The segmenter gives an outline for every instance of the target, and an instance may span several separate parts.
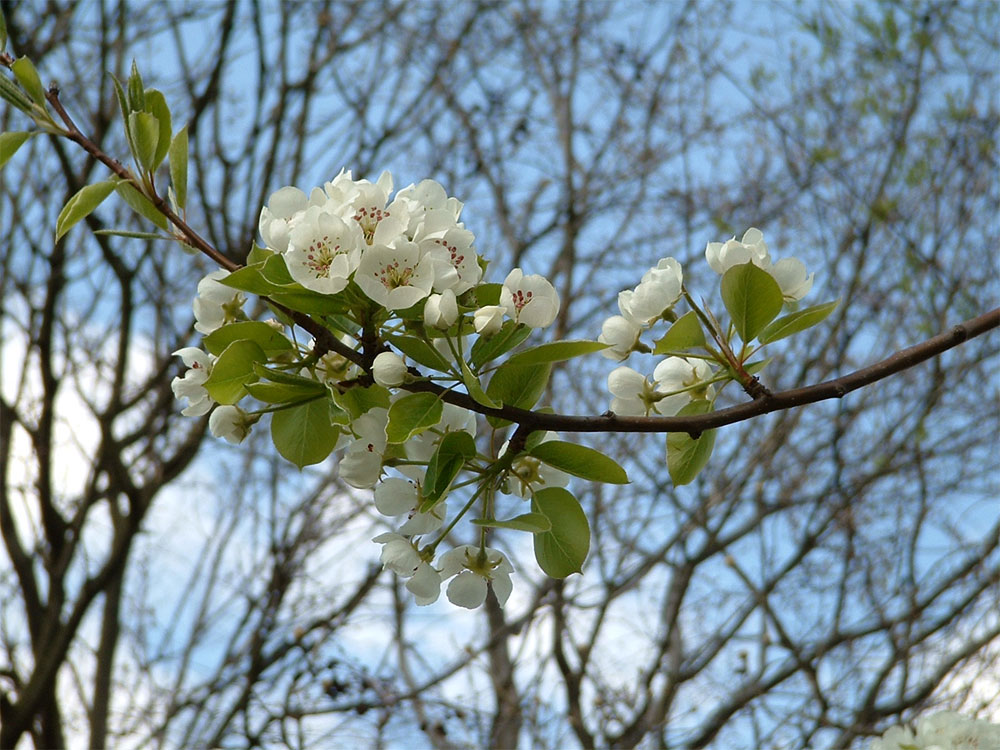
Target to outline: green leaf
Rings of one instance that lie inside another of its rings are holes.
[[[93,231],[95,235],[114,236],[133,239],[156,240],[164,239],[169,240],[172,238],[162,234],[153,232],[129,231],[123,230],[102,229]]]
[[[767,272],[748,262],[744,264],[731,267],[723,276],[721,282],[721,293],[723,301],[742,340],[748,342],[754,339],[761,330],[779,314],[783,305],[783,297],[779,285]]]
[[[428,464],[423,483],[423,501],[420,507],[420,512],[427,512],[437,504],[446,492],[466,462],[477,455],[474,438],[463,430],[446,432]]]
[[[389,443],[403,443],[412,436],[437,424],[441,421],[443,410],[443,405],[441,400],[437,395],[429,393],[413,393],[402,397],[393,402],[388,411],[388,423],[386,429],[387,438]]]
[[[44,108],[46,102],[45,95],[45,90],[40,78],[34,65],[26,56],[22,56],[13,62],[10,67],[21,86],[34,102]]]
[[[147,110],[155,117],[159,126],[156,151],[153,162],[153,169],[157,169],[166,157],[171,146],[172,129],[171,114],[164,95],[156,89],[148,89],[145,93]]]
[[[143,83],[135,60],[133,60],[130,75],[127,82],[127,96],[129,113],[140,111],[146,110],[144,88]]]
[[[450,364],[438,350],[423,340],[414,336],[387,336],[387,341],[415,362],[424,366],[444,372],[449,372]]]
[[[294,346],[284,335],[266,323],[259,321],[241,321],[222,326],[209,334],[203,340],[205,349],[212,354],[218,355],[223,351],[233,342],[241,339],[255,341],[269,357],[280,352],[291,350]]]
[[[16,152],[34,133],[32,132],[9,132],[5,133],[0,133],[0,168],[4,165],[13,157]]]
[[[504,322],[500,330],[492,336],[486,337],[480,336],[473,345],[470,354],[470,362],[473,368],[477,370],[485,364],[513,349],[530,336],[532,329],[525,325],[509,320]]]
[[[343,392],[334,394],[335,401],[355,419],[373,408],[383,408],[387,409],[391,406],[389,389],[379,385],[373,385],[369,387],[359,387],[349,388]]]
[[[2,8],[0,8],[0,51],[1,53],[6,45],[8,37],[7,27]]]
[[[557,362],[592,353],[608,348],[609,344],[594,341],[582,340],[573,340],[569,341],[557,341],[539,345],[514,354],[508,359],[507,364],[516,365],[526,365]]]
[[[476,303],[478,307],[494,305],[498,305],[502,290],[503,285],[499,283],[484,283],[477,286],[475,290]]]
[[[304,386],[312,385],[322,390],[326,387],[314,379],[285,370],[280,370],[272,369],[261,363],[254,364],[254,372],[260,377],[273,382],[291,385]]]
[[[60,212],[56,224],[56,237],[57,241],[68,232],[70,228],[87,216],[101,204],[115,188],[117,181],[109,180],[85,186],[72,196]]]
[[[325,396],[326,390],[323,385],[315,381],[308,381],[313,385],[309,386],[267,382],[248,383],[243,386],[251,396],[265,403],[272,404],[295,403]]]
[[[551,487],[534,492],[531,503],[532,510],[548,518],[551,526],[551,531],[535,534],[533,539],[535,556],[540,567],[549,577],[561,579],[581,570],[590,548],[590,529],[585,513],[576,498],[566,489],[559,487]]]
[[[0,98],[2,98],[18,109],[30,115],[35,105],[30,97],[16,84],[5,76],[0,74]]]
[[[211,374],[204,385],[212,399],[221,404],[236,404],[245,394],[244,384],[258,380],[254,364],[267,361],[267,355],[255,341],[239,340],[232,343],[220,354],[213,367]]]
[[[116,191],[119,195],[135,212],[149,220],[161,229],[168,230],[168,222],[165,216],[157,210],[152,203],[129,183],[123,181],[117,183]]]
[[[545,390],[551,371],[551,364],[513,365],[509,362],[504,362],[493,374],[486,390],[489,398],[504,405],[527,409],[533,407]],[[508,424],[508,421],[493,417],[488,417],[488,421],[495,427]]]
[[[619,464],[605,454],[586,446],[562,441],[548,440],[539,443],[529,451],[530,455],[551,466],[578,477],[595,481],[618,484],[627,484],[629,480],[626,472]]]
[[[655,345],[654,354],[666,354],[672,352],[680,352],[705,346],[706,341],[702,327],[696,313],[692,310],[682,316],[674,322],[663,337],[657,341]]]
[[[279,454],[300,468],[320,462],[327,458],[334,448],[340,435],[340,429],[331,422],[329,400],[321,398],[273,413],[271,423],[271,436]]]
[[[186,124],[173,138],[170,144],[168,152],[170,179],[178,207],[184,210],[186,203],[188,156],[188,130]]]
[[[668,471],[675,486],[685,485],[693,481],[707,463],[713,450],[716,430],[706,430],[696,440],[687,433],[668,433],[666,442]],[[697,400],[689,403],[678,412],[677,416],[685,416],[711,413],[713,406],[708,400]]]
[[[247,253],[246,264],[248,266],[262,264],[268,259],[276,254],[273,250],[257,245],[256,242],[252,242],[251,250]],[[182,132],[186,135],[186,125]],[[178,133],[179,138],[182,133]]]
[[[520,515],[508,520],[473,519],[472,523],[478,526],[492,528],[502,528],[529,532],[534,534],[548,532],[552,527],[551,521],[544,515],[532,512]]]
[[[758,338],[762,344],[770,343],[807,329],[821,322],[829,316],[837,306],[840,300],[814,306],[785,315],[772,322],[761,331]]]
[[[134,148],[133,154],[138,164],[143,170],[150,171],[154,170],[157,165],[155,161],[160,131],[160,123],[154,115],[143,111],[129,113],[128,126]]]
[[[275,291],[273,286],[262,275],[263,262],[247,265],[234,271],[218,282],[224,285],[239,290],[258,295],[265,296]]]
[[[467,363],[463,361],[461,365],[463,381],[470,396],[479,403],[489,408],[500,408],[501,403],[494,400],[482,389],[478,378],[471,371]]]

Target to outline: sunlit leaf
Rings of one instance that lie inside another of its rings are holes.
[[[529,451],[530,455],[549,465],[575,476],[594,481],[618,484],[625,484],[629,482],[627,474],[621,466],[607,455],[589,447],[564,441],[548,440],[539,443]]]
[[[85,186],[72,196],[60,212],[56,224],[56,237],[57,241],[68,232],[70,228],[90,214],[114,191],[116,183],[113,179]]]
[[[566,489],[559,487],[550,487],[535,492],[531,501],[532,511],[546,517],[550,521],[551,531],[536,533],[533,538],[535,557],[541,569],[550,577],[560,579],[581,571],[590,548],[590,528],[585,513],[576,498]]]

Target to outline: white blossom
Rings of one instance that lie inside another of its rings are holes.
[[[389,569],[401,578],[408,579],[406,586],[414,595],[416,603],[422,606],[430,604],[438,599],[442,579],[440,573],[422,558],[412,542],[401,534],[389,532],[376,537],[372,540],[383,545],[380,559],[385,569]]]
[[[444,554],[440,561],[442,580],[454,577],[447,587],[447,598],[455,605],[470,609],[475,609],[484,603],[487,593],[487,584],[491,583],[498,602],[502,607],[509,597],[513,587],[510,576],[514,569],[505,556],[497,550],[487,547],[483,549],[470,545],[461,545]]]
[[[229,442],[236,444],[240,443],[250,434],[252,427],[258,420],[257,415],[251,415],[234,405],[220,405],[213,410],[209,420],[209,428],[213,436],[224,438]]]
[[[200,280],[197,287],[197,295],[193,303],[193,309],[196,321],[194,326],[195,330],[204,335],[211,333],[224,325],[243,319],[242,306],[246,298],[240,291],[224,285],[218,282],[229,275],[229,271],[219,269],[209,274]]]
[[[704,360],[680,357],[669,357],[659,363],[654,370],[653,376],[659,390],[664,393],[677,394],[669,401],[665,398],[658,406],[658,411],[667,416],[672,416],[681,408],[694,398],[711,399],[714,394],[714,387],[707,383],[712,377],[711,368]]]
[[[171,383],[171,388],[176,398],[188,400],[188,405],[180,413],[185,416],[201,416],[207,413],[212,408],[214,401],[209,395],[204,385],[210,375],[215,361],[215,357],[195,347],[186,347],[173,352],[173,356],[180,356],[185,365],[189,368],[183,377],[175,377]]]
[[[368,297],[386,309],[393,310],[409,308],[429,295],[434,279],[433,261],[430,256],[421,256],[419,247],[405,238],[393,240],[392,245],[370,247],[364,252],[354,279]]]
[[[617,315],[608,318],[603,324],[601,333],[598,338],[599,343],[609,344],[609,348],[601,350],[601,354],[610,359],[621,361],[627,358],[631,352],[636,350],[642,329],[639,324],[626,318],[622,315]]]
[[[784,258],[775,263],[769,271],[781,289],[785,302],[800,300],[811,290],[815,273],[808,274],[804,264],[796,258]]]
[[[450,327],[457,321],[459,313],[455,292],[450,289],[445,289],[441,294],[432,294],[427,298],[424,308],[424,321],[429,326],[442,329],[446,329]]]
[[[308,289],[327,294],[336,294],[345,288],[350,276],[357,267],[360,260],[363,241],[359,227],[354,222],[350,226],[336,216],[316,206],[311,206],[302,213],[289,235],[287,251],[284,255],[284,260],[293,279]]]
[[[654,384],[641,374],[625,365],[612,370],[608,377],[608,389],[614,397],[610,406],[611,411],[621,416],[646,416],[657,415],[672,416],[691,399],[685,394],[668,395],[661,383]]]
[[[309,204],[309,199],[303,191],[296,187],[288,186],[280,189],[271,195],[266,206],[262,208],[259,220],[259,231],[264,241],[265,246],[279,252],[284,252],[287,248],[291,223],[295,216],[306,209]]]
[[[627,296],[619,295],[619,305],[623,316],[635,323],[642,325],[649,325],[674,306],[681,296],[683,280],[683,273],[680,265],[672,256],[660,260],[657,266],[648,270],[643,276],[639,285]]]
[[[499,301],[500,306],[504,307],[508,316],[518,322],[533,328],[542,328],[552,324],[558,313],[560,306],[559,297],[551,283],[538,274],[524,275],[520,268],[515,268],[509,273],[504,282]]]
[[[384,478],[375,488],[374,501],[377,510],[384,515],[394,517],[406,515],[407,519],[398,532],[404,535],[422,535],[438,529],[443,525],[447,505],[443,502],[438,503],[431,511],[422,513],[418,510],[421,500],[419,487],[412,481],[397,477]]]
[[[706,248],[706,258],[711,268],[719,274],[723,274],[731,267],[751,262],[764,270],[769,270],[771,266],[771,259],[761,231],[755,228],[750,228],[745,232],[741,241],[737,241],[735,237],[723,243],[717,242],[708,242]]]
[[[386,428],[388,413],[386,409],[378,407],[370,410],[351,423],[351,429],[357,438],[348,446],[338,468],[339,475],[343,481],[355,488],[368,489],[375,486],[381,473],[383,456],[387,443]]]
[[[915,732],[905,727],[893,727],[886,731],[881,738],[873,740],[869,750],[994,750],[1000,747],[1000,725],[982,720],[975,720],[954,712],[945,711],[920,719],[917,723]]]
[[[489,336],[495,334],[501,329],[503,322],[503,318],[506,312],[506,308],[498,305],[487,305],[476,310],[474,314],[474,326],[477,333],[484,336]]]
[[[407,376],[407,367],[402,357],[393,352],[382,352],[376,356],[372,366],[372,376],[377,384],[387,387],[395,387],[403,384]]]

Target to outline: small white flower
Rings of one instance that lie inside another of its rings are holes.
[[[645,376],[626,366],[621,366],[612,371],[608,377],[608,389],[614,397],[610,406],[611,411],[621,416],[642,416],[659,415],[672,416],[691,399],[685,394],[667,395],[662,385],[652,383]]]
[[[814,274],[808,274],[804,264],[796,258],[785,258],[780,260],[770,269],[770,273],[781,289],[785,302],[800,300],[812,289]]]
[[[195,330],[206,335],[225,325],[245,318],[241,309],[246,297],[239,291],[218,282],[229,275],[228,271],[221,269],[209,274],[200,280],[197,289],[197,296],[192,304],[196,321]]]
[[[463,205],[457,198],[447,196],[445,189],[437,181],[426,179],[415,185],[411,185],[401,190],[397,194],[396,199],[404,199],[416,204],[417,208],[413,210],[414,218],[411,222],[410,231],[416,233],[421,211],[445,210],[454,225],[458,221]]]
[[[424,513],[418,511],[421,500],[419,487],[413,482],[399,477],[390,477],[383,480],[375,487],[374,502],[377,510],[384,515],[392,517],[407,515],[407,520],[399,530],[400,534],[417,536],[439,529],[443,525],[447,505],[443,502],[438,503],[431,511]]]
[[[945,711],[921,719],[917,722],[916,733],[905,727],[893,727],[886,731],[882,737],[873,741],[870,746],[870,750],[909,750],[913,748],[920,750],[980,750],[1000,748],[1000,724],[991,723],[987,721],[971,719],[955,712]]]
[[[501,329],[506,308],[498,305],[489,305],[477,309],[474,314],[474,326],[477,333],[484,336],[489,336],[495,334]]]
[[[419,606],[425,606],[433,603],[439,598],[442,579],[440,573],[428,563],[422,562],[418,567],[416,571],[407,581],[405,586],[414,595],[415,603]]]
[[[601,354],[610,359],[621,361],[627,358],[631,352],[636,350],[642,328],[639,324],[621,315],[617,315],[608,318],[604,323],[597,341],[610,345],[608,349],[601,350]]]
[[[723,274],[731,267],[751,262],[764,270],[769,270],[771,266],[771,259],[762,234],[757,228],[751,228],[746,231],[741,241],[737,241],[735,237],[723,243],[717,242],[708,242],[706,248],[706,258],[711,268],[719,274]]]
[[[672,256],[660,260],[657,266],[648,270],[643,276],[639,285],[628,296],[619,295],[619,306],[624,317],[641,325],[648,325],[662,316],[664,312],[672,308],[680,298],[683,280],[683,273],[680,265]]]
[[[552,324],[557,316],[560,306],[559,297],[551,283],[538,274],[524,275],[520,268],[515,268],[509,273],[504,282],[500,297],[499,304],[506,309],[507,315],[516,321],[534,328],[542,328]]]
[[[430,294],[425,303],[424,312],[424,321],[429,326],[442,329],[447,329],[457,321],[459,314],[455,292],[450,289],[445,289],[441,294]]]
[[[354,279],[369,298],[389,310],[407,309],[429,295],[434,279],[433,259],[429,256],[421,257],[419,246],[405,239],[396,239],[392,245],[370,247],[363,254]]]
[[[342,480],[354,488],[369,489],[375,486],[381,473],[383,456],[387,444],[386,427],[389,412],[384,408],[378,407],[370,410],[352,422],[351,429],[357,438],[349,445],[338,467],[338,473]]]
[[[447,595],[450,601],[455,605],[470,609],[475,609],[484,603],[487,593],[487,584],[491,583],[498,602],[502,607],[509,597],[513,587],[510,576],[514,569],[505,556],[497,550],[487,547],[483,549],[470,545],[461,545],[444,554],[440,559],[442,581],[455,576],[448,586]]]
[[[660,392],[677,395],[669,400],[665,398],[658,405],[658,411],[667,416],[672,416],[690,401],[696,398],[711,399],[714,394],[714,386],[706,384],[712,377],[711,368],[704,360],[680,357],[669,357],[659,363],[654,370],[653,376]]]
[[[407,367],[403,359],[397,354],[393,352],[383,352],[376,356],[372,366],[372,374],[376,383],[385,387],[395,387],[401,385],[406,381],[407,374]]]
[[[295,216],[306,209],[309,204],[309,199],[303,191],[295,187],[289,186],[280,189],[271,195],[266,206],[262,208],[259,220],[259,230],[265,246],[279,252],[284,252],[287,248],[290,229],[290,224]]]
[[[209,426],[212,436],[224,438],[229,442],[236,444],[240,443],[250,434],[253,424],[258,421],[258,417],[247,413],[235,405],[219,405],[212,413],[209,420]]]
[[[173,356],[180,356],[185,365],[189,368],[183,377],[175,377],[171,383],[171,388],[176,398],[188,400],[188,406],[180,412],[185,416],[201,416],[207,413],[215,403],[204,386],[211,373],[215,361],[215,357],[195,347],[186,347],[173,352]]]
[[[375,537],[372,541],[383,544],[380,560],[386,569],[391,570],[398,575],[405,578],[413,575],[424,562],[411,541],[398,533],[387,532]]]
[[[302,215],[290,232],[284,260],[293,279],[308,289],[326,294],[336,294],[346,287],[350,275],[356,268],[360,260],[363,241],[359,227],[355,224],[349,225],[336,216],[316,206],[311,206]]]

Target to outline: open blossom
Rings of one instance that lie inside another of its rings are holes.
[[[389,415],[385,408],[377,407],[370,410],[352,422],[351,428],[357,438],[348,447],[338,467],[338,472],[341,479],[352,487],[366,489],[374,487],[381,474],[383,456],[387,444],[386,427]]]
[[[287,249],[290,230],[290,225],[294,217],[305,210],[311,201],[301,189],[289,185],[280,189],[271,195],[266,206],[261,211],[258,228],[266,247],[282,253]]]
[[[429,605],[438,599],[442,579],[438,571],[421,557],[411,541],[399,534],[390,532],[377,536],[372,540],[383,545],[380,559],[385,569],[391,570],[402,578],[407,579],[406,587],[414,594],[416,603],[422,606]]]
[[[711,368],[704,360],[681,357],[669,357],[657,364],[653,374],[659,390],[665,393],[676,394],[677,398],[667,403],[661,402],[659,409],[661,414],[671,416],[688,402],[696,398],[711,399],[714,394],[714,387],[708,383],[712,376]],[[672,413],[668,413],[668,409],[676,405],[676,409]]]
[[[240,443],[250,434],[253,424],[258,421],[258,416],[249,414],[235,405],[219,405],[212,413],[209,420],[209,428],[213,436],[224,438],[229,442],[236,444]]]
[[[723,274],[731,267],[751,262],[766,271],[771,268],[771,260],[768,249],[763,239],[762,233],[757,228],[750,228],[745,232],[741,241],[737,241],[735,237],[723,243],[717,242],[708,242],[706,248],[706,258],[711,268],[719,274]]]
[[[422,513],[418,510],[421,500],[419,488],[415,482],[398,477],[389,477],[384,479],[375,487],[374,501],[376,508],[381,514],[392,517],[406,516],[406,521],[397,531],[404,535],[421,535],[437,530],[443,525],[446,512],[446,502],[440,502],[429,512]]]
[[[207,275],[198,282],[197,295],[193,303],[193,309],[196,321],[194,327],[196,331],[206,335],[225,325],[245,318],[242,308],[246,298],[241,292],[218,282],[229,275],[229,271],[219,269]]]
[[[555,319],[560,307],[559,297],[551,283],[538,274],[524,275],[520,268],[515,268],[509,273],[504,282],[500,297],[499,304],[506,309],[507,315],[516,321],[533,328],[542,328],[552,324]]]
[[[188,400],[188,405],[180,413],[185,416],[202,416],[210,410],[215,402],[209,395],[204,386],[210,375],[215,361],[215,357],[195,347],[186,347],[173,352],[174,356],[180,356],[185,365],[189,368],[183,377],[175,377],[171,383],[171,388],[176,398]]]
[[[781,289],[785,301],[799,301],[812,289],[814,274],[808,274],[804,264],[796,258],[785,258],[780,260],[771,267],[770,273]]]
[[[660,317],[675,305],[681,296],[683,280],[683,274],[680,264],[672,257],[660,259],[657,266],[650,269],[644,274],[639,285],[630,292],[624,292],[619,295],[619,306],[624,317],[641,325],[648,325]]]
[[[611,411],[620,416],[674,416],[691,398],[686,394],[669,395],[662,384],[649,381],[644,375],[626,366],[621,366],[612,371],[608,377],[608,389],[614,397],[610,406]]]
[[[514,569],[505,556],[497,550],[487,547],[483,549],[470,545],[461,545],[444,554],[440,559],[441,577],[444,581],[454,576],[447,588],[448,599],[455,605],[474,610],[485,602],[488,584],[492,584],[493,590],[499,604],[503,606],[509,597],[513,587],[510,576]]]
[[[422,256],[417,245],[403,238],[395,240],[392,246],[377,246],[369,248],[363,254],[354,279],[369,298],[389,310],[405,309],[412,306],[429,295],[434,279],[433,260],[428,256]]]
[[[356,268],[360,260],[363,241],[360,230],[356,224],[347,224],[336,216],[316,206],[311,206],[303,212],[289,234],[287,250],[283,257],[293,279],[308,289],[327,294],[334,294],[346,287],[350,275]]]
[[[945,711],[921,719],[917,722],[916,733],[905,727],[891,727],[882,737],[872,741],[869,750],[992,750],[1000,747],[1000,724],[991,723],[987,721],[971,719],[955,712]]]

